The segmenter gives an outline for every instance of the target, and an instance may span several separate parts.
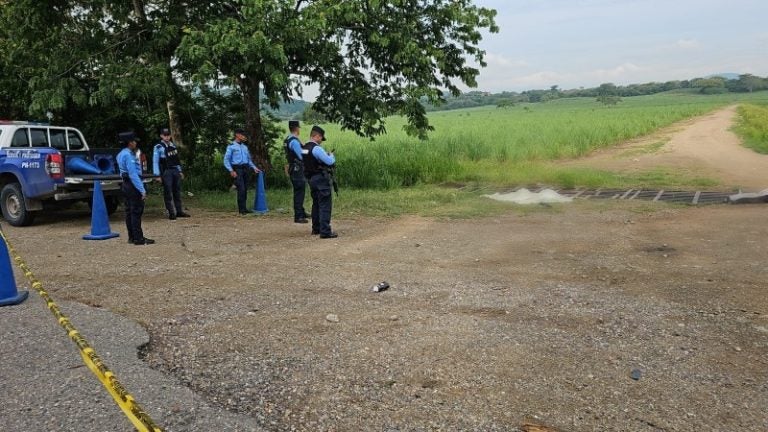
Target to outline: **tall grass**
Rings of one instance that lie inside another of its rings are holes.
[[[761,106],[750,104],[739,106],[739,121],[734,130],[743,138],[745,145],[759,153],[768,154],[768,106]]]
[[[649,96],[626,98],[616,106],[605,106],[590,98],[562,99],[540,104],[526,104],[504,109],[486,107],[457,111],[430,113],[430,122],[436,129],[425,142],[407,136],[403,131],[404,119],[397,117],[387,119],[388,133],[372,142],[332,125],[325,125],[328,137],[326,148],[336,150],[339,182],[346,187],[370,189],[386,189],[432,183],[482,181],[505,185],[538,182],[558,182],[565,185],[582,185],[586,179],[603,176],[592,172],[557,169],[547,165],[546,161],[583,156],[594,150],[647,134],[680,120],[700,115],[726,105],[742,101],[768,102],[768,93],[708,95],[676,92]],[[521,179],[520,172],[529,176]]]

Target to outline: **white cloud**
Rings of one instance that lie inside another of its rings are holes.
[[[513,83],[513,87],[526,87],[535,88],[548,87],[552,85],[559,85],[558,83],[569,78],[568,77],[560,73],[552,71],[542,71],[518,77],[510,77],[509,82]]]
[[[694,39],[679,39],[675,44],[675,46],[681,49],[696,49],[700,47],[700,43],[698,40]]]
[[[641,71],[642,68],[632,63],[625,63],[610,69],[598,69],[588,74],[599,79],[618,79],[623,78],[636,72]]]
[[[761,32],[763,33],[758,33],[755,38],[755,39],[759,45],[763,46],[768,45],[768,32]]]
[[[563,84],[575,82],[572,76],[553,71],[547,70],[524,74],[516,74],[511,71],[493,68],[489,62],[489,67],[481,70],[481,74],[478,79],[479,83],[478,89],[481,90],[494,92],[509,91],[520,91],[533,89],[548,88],[553,85],[557,85],[563,88]],[[459,87],[465,90],[470,90],[463,85]]]
[[[490,52],[485,54],[485,60],[489,67],[499,68],[527,68],[531,66],[527,61],[523,60],[514,60],[502,55]]]

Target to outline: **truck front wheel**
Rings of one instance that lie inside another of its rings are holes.
[[[0,206],[4,219],[13,226],[25,226],[30,225],[33,221],[35,213],[27,210],[21,187],[19,183],[9,183],[4,186],[0,192]]]

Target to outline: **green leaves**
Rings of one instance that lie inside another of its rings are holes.
[[[252,132],[259,160],[269,160],[269,120],[261,116],[261,103],[276,107],[280,102],[302,97],[303,86],[314,83],[321,91],[313,107],[320,116],[368,138],[385,133],[385,117],[399,113],[407,118],[406,132],[423,138],[431,129],[420,101],[441,102],[445,93],[459,94],[459,83],[474,87],[479,70],[468,65],[469,60],[482,65],[485,53],[478,46],[483,31],[497,32],[494,10],[477,7],[469,0],[236,0],[224,2],[191,2],[183,0],[96,0],[88,2],[52,0],[45,9],[32,0],[20,0],[4,4],[0,11],[0,111],[39,114],[52,109],[58,118],[78,115],[89,119],[110,116],[106,123],[123,124],[143,122],[156,128],[166,114],[166,103],[191,110],[199,102],[193,89],[234,89],[242,97],[246,125]],[[187,106],[174,103],[177,99],[186,101]]]
[[[321,93],[314,107],[323,116],[365,136],[373,136],[384,132],[383,117],[395,113],[405,114],[409,119],[408,132],[423,137],[430,128],[423,111],[414,101],[424,97],[433,102],[441,101],[444,89],[454,94],[458,93],[458,81],[472,87],[479,71],[466,65],[468,57],[482,64],[484,53],[477,46],[481,38],[480,30],[497,31],[494,21],[495,11],[474,6],[471,1],[419,1],[413,0],[379,1],[351,0],[342,2],[316,1],[296,5],[293,1],[271,1],[241,0],[194,29],[186,28],[177,54],[189,77],[199,83],[224,77],[236,83],[241,76],[250,78],[262,86],[267,102],[274,106],[278,101],[300,96],[300,81],[319,84]]]

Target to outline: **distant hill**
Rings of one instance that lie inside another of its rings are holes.
[[[269,112],[279,119],[282,120],[302,119],[301,118],[306,106],[311,103],[300,99],[292,99],[291,102],[280,102],[278,109],[272,109],[264,100],[262,106],[265,111]],[[227,86],[223,86],[217,89],[213,89],[211,92],[227,98],[235,96],[237,90],[235,88]],[[193,92],[193,97],[199,97],[202,95],[200,89],[195,89]],[[259,96],[263,101],[264,96],[262,91],[260,89]]]
[[[533,102],[544,102],[548,100],[575,97],[597,97],[599,88],[586,88],[563,90],[555,86],[549,89],[531,90],[520,92],[511,92],[493,93],[475,90],[463,93],[456,97],[448,96],[445,103],[435,106],[428,103],[426,99],[422,101],[427,111],[439,111],[469,108],[492,105],[500,107],[507,107],[518,103]],[[621,97],[628,97],[654,94],[669,91],[679,91],[704,92],[694,84],[696,79],[690,80],[676,80],[663,83],[655,82],[640,84],[633,84],[615,87],[615,95]],[[281,103],[277,110],[264,108],[281,120],[301,119],[305,109],[310,102],[296,99],[289,103]],[[712,78],[719,77],[729,81],[723,91],[753,91],[738,87],[737,82],[742,74],[736,73],[718,73],[710,75],[704,78]],[[766,84],[757,90],[768,87],[768,78],[766,78]]]
[[[706,78],[710,78],[719,77],[723,78],[727,80],[738,80],[740,75],[741,74],[735,73],[717,73],[719,74],[715,74],[707,76]]]
[[[301,119],[302,115],[306,106],[306,105],[310,103],[303,100],[298,100],[294,99],[291,103],[287,103],[281,102],[278,110],[274,110],[268,107],[266,109],[274,114],[278,118],[284,120],[297,119]]]

